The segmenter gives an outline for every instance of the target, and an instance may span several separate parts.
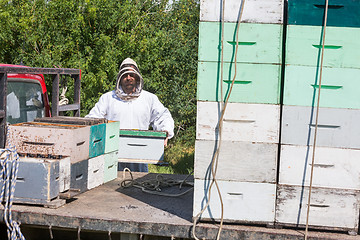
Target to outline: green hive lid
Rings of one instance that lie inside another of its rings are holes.
[[[160,131],[142,130],[120,130],[120,136],[133,136],[150,137],[157,137],[166,138],[166,132]]]

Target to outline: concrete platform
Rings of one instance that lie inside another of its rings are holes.
[[[23,225],[47,228],[61,228],[76,231],[80,228],[81,231],[93,231],[119,233],[126,233],[166,237],[170,239],[187,238],[192,238],[192,215],[193,195],[192,191],[180,197],[175,198],[148,194],[134,187],[124,189],[119,186],[122,180],[122,172],[119,172],[117,179],[79,195],[63,206],[53,209],[38,206],[22,205],[14,205],[12,209],[14,219]],[[273,239],[304,239],[304,231],[291,229],[278,229],[256,226],[234,224],[224,226],[219,239]],[[218,224],[206,223],[199,223],[196,228],[197,238],[202,239],[215,239],[218,231]],[[321,232],[310,231],[307,239],[337,239],[350,240],[359,239],[359,236],[351,236],[345,233]],[[134,177],[140,181],[155,178],[156,174],[134,173]],[[185,179],[183,175],[164,175],[177,179]],[[178,187],[172,187],[169,191],[173,193],[179,193]],[[0,216],[3,221],[3,210],[1,206]]]

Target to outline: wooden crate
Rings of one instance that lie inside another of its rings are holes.
[[[90,189],[97,187],[104,183],[104,173],[105,155],[103,154],[96,157],[88,159],[88,171],[87,188]]]
[[[360,39],[360,28],[332,27],[327,27],[326,30],[325,45],[323,67],[350,68],[360,68],[360,61],[358,61],[358,56],[360,56],[360,42],[356,39]],[[286,51],[286,64],[294,65],[315,66],[320,66],[320,57],[322,46],[322,26],[317,26],[288,25],[287,28]]]
[[[241,20],[241,22],[260,23],[274,23],[276,24],[283,23],[283,0],[246,0],[245,3]],[[221,1],[217,0],[200,0],[200,21],[221,21],[221,16],[222,10],[221,5]],[[229,22],[237,22],[240,11],[240,8],[242,1],[238,0],[229,0],[225,2],[225,6],[224,21]]]
[[[312,228],[351,230],[355,230],[357,232],[359,221],[360,192],[356,190],[352,190],[332,188],[312,188],[309,217],[309,227]],[[284,185],[278,185],[276,205],[276,223],[280,225],[289,225],[303,226],[306,224],[306,220],[308,200],[308,194],[309,188],[307,187]]]
[[[118,150],[119,144],[119,136],[120,122],[116,121],[111,121],[107,123],[106,124],[105,143],[105,148],[104,153],[108,153],[113,152]]]
[[[265,63],[276,64],[281,63],[282,35],[282,26],[278,24],[265,24],[243,23],[240,24],[238,44],[237,62],[250,63]],[[199,37],[198,60],[201,61],[219,61],[221,53],[221,42],[219,38],[220,34],[221,23],[217,22],[199,22]],[[224,62],[235,62],[235,57],[234,59],[236,40],[236,23],[224,23],[224,37],[223,58]]]
[[[262,183],[236,182],[232,181],[218,181],[219,186],[223,201],[224,211],[224,221],[229,222],[265,223],[273,223],[275,219],[275,208],[276,188],[276,184]],[[195,179],[194,194],[193,216],[196,216],[207,203],[207,199],[206,195],[209,189],[210,182],[207,180],[199,179]],[[211,191],[211,196],[209,208],[202,214],[201,219],[204,220],[209,220],[213,219],[218,220],[221,218],[221,206],[217,191],[214,185]]]
[[[236,67],[237,76],[235,80],[229,100],[229,102],[258,103],[275,104],[279,104],[280,100],[280,83],[281,65],[271,64],[258,64],[238,63]],[[201,101],[225,101],[228,95],[235,72],[235,63],[224,63],[223,77],[223,81],[221,82],[221,67],[220,62],[198,62],[197,99]],[[221,99],[221,84],[223,89],[223,99]]]
[[[319,108],[319,115],[316,146],[323,147],[330,147],[347,148],[360,149],[360,127],[357,120],[360,119],[360,109]],[[283,106],[282,123],[282,135],[281,140],[282,144],[299,145],[307,146],[308,145],[313,145],[315,125],[316,108],[299,106]]]
[[[113,151],[115,152],[112,152],[104,154],[105,161],[104,164],[104,183],[111,181],[117,178],[118,160],[118,151]]]
[[[224,118],[222,132],[222,140],[264,143],[279,143],[280,105],[260,104],[232,103],[228,103]],[[218,140],[218,134],[217,125],[221,115],[220,110],[220,102],[207,102],[197,101],[197,140]]]
[[[157,131],[137,130],[120,130],[120,136],[118,156],[119,160],[126,162],[126,161],[148,162],[148,160],[153,160],[152,163],[162,161],[164,156],[164,141],[166,137],[166,133]]]
[[[305,25],[312,25],[323,26],[324,17],[325,13],[325,0],[310,0],[306,1],[300,0],[288,0],[288,24]],[[360,12],[360,5],[359,1],[353,0],[333,0],[329,1],[327,18],[327,26],[346,27],[360,27],[360,18],[358,17]]]
[[[333,148],[317,147],[315,150],[315,155],[313,173],[313,187],[320,187],[346,189],[360,190],[360,150]],[[305,146],[286,145],[282,145],[280,153],[279,182],[280,184],[301,186],[309,186],[312,161],[313,148]]]
[[[337,68],[323,67],[322,72],[321,97],[320,102],[320,107],[345,108],[349,108],[360,109],[360,99],[359,95],[360,87],[360,69],[350,68]],[[284,99],[284,105],[310,106],[314,106],[318,99],[319,77],[319,68],[315,67],[304,66],[286,65],[285,70]]]
[[[10,144],[14,145],[19,153],[26,154],[41,155],[45,157],[49,155],[56,156],[69,156],[72,163],[87,159],[88,159],[89,155],[90,126],[71,125],[55,124],[47,123],[31,122],[29,123],[24,123],[9,125],[9,136],[7,140]]]
[[[276,182],[277,162],[278,144],[270,143],[266,144],[262,143],[240,142],[234,141],[222,141],[221,143],[218,160],[218,165],[216,175],[216,179],[221,180],[234,181],[274,183]],[[194,177],[200,179],[206,179],[210,176],[212,159],[219,142],[207,140],[196,140],[195,149]]]

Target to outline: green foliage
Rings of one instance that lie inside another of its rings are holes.
[[[36,67],[55,67],[78,68],[82,69],[82,87],[81,91],[82,107],[82,116],[86,115],[102,94],[113,89],[115,85],[118,68],[123,59],[130,57],[137,61],[145,83],[145,89],[156,94],[164,105],[170,109],[175,121],[175,138],[170,141],[173,145],[177,142],[191,146],[195,139],[196,98],[197,52],[198,37],[199,5],[198,0],[174,0],[170,6],[167,0],[37,0],[30,1],[20,0],[0,0],[0,20],[2,24],[0,31],[0,62],[15,64],[23,63],[24,65]]]

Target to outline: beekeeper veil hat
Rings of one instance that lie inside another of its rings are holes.
[[[116,95],[120,98],[124,100],[131,100],[135,99],[140,96],[143,86],[143,79],[141,75],[137,65],[135,61],[130,58],[126,58],[121,64],[120,67],[119,72],[117,76],[116,88],[115,89]],[[121,87],[121,82],[124,77],[131,72],[135,77],[136,81],[136,88],[134,93],[130,94],[126,94]]]

